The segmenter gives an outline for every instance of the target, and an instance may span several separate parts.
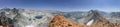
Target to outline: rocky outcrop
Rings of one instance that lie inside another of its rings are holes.
[[[9,18],[4,15],[4,12],[1,12],[0,15],[0,22],[3,27],[13,27],[13,20]]]
[[[58,16],[57,14],[49,24],[48,27],[80,27],[74,22],[72,22],[68,20],[63,16],[59,14]]]

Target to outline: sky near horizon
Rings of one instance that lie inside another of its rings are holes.
[[[86,10],[92,10],[90,9],[97,10],[110,11],[120,11],[120,0],[0,0],[0,8],[8,7],[9,8],[18,8],[31,9],[38,9],[43,10],[41,9],[51,10],[55,10],[53,9],[57,10],[61,10],[68,11],[66,10],[73,11]]]

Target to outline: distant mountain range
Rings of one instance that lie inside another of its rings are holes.
[[[111,23],[120,23],[120,12],[106,12],[98,10],[82,11],[76,11],[70,12],[66,12],[55,10],[35,10],[21,9],[14,8],[12,9],[8,8],[4,8],[0,10],[0,13],[4,13],[5,14],[0,14],[0,16],[6,15],[4,16],[7,17],[11,19],[12,21],[13,19],[14,25],[16,27],[26,27],[33,26],[40,27],[38,26],[43,27],[47,27],[48,23],[53,19],[53,17],[59,14],[63,15],[66,19],[71,20],[72,20],[78,23],[83,22],[85,24],[87,24],[87,22],[90,22],[88,21],[95,18],[93,17],[97,18],[96,17],[97,15],[104,18],[102,19],[105,19]],[[92,15],[96,13],[97,13],[96,15]],[[95,19],[97,21],[98,19]],[[90,24],[88,24],[88,25],[89,25]]]

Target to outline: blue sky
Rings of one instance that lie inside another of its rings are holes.
[[[110,11],[120,11],[120,0],[0,0],[0,8],[8,7],[11,8],[19,8],[32,9],[38,9],[43,10],[41,9],[54,10],[60,10],[69,11],[67,10],[72,11],[86,10],[92,10],[90,9],[97,10]]]

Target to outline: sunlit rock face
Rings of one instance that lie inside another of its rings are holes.
[[[11,18],[13,21],[14,19],[14,27],[47,27],[47,23],[51,20],[53,16],[51,14],[44,12],[37,11],[31,10],[18,9],[4,9],[1,11],[0,12],[5,12],[5,16]]]
[[[69,20],[64,17],[65,16],[60,15],[56,15],[49,24],[48,27],[79,27],[76,23]]]

